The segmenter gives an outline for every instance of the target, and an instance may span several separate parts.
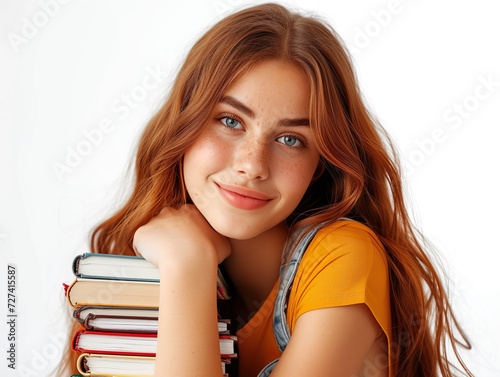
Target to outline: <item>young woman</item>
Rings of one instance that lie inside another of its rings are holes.
[[[239,377],[254,377],[274,359],[279,358],[270,376],[453,376],[454,366],[447,360],[446,345],[448,341],[466,375],[472,376],[460,358],[456,345],[471,348],[454,316],[440,278],[424,250],[425,240],[411,224],[404,202],[400,166],[390,139],[365,108],[348,55],[338,36],[325,21],[293,13],[278,4],[265,4],[241,10],[217,23],[193,46],[175,81],[167,101],[148,124],[139,142],[135,167],[136,179],[133,193],[121,210],[98,226],[92,236],[92,252],[141,255],[159,267],[161,275],[159,329],[155,376],[221,376],[217,326],[216,272],[219,265],[234,289],[229,305],[238,328]],[[287,265],[307,235],[312,237],[290,282],[285,321],[292,334],[286,348],[281,353],[273,334],[273,312],[280,285],[280,266]],[[454,336],[457,330],[464,343]]]

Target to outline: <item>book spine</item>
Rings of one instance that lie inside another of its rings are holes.
[[[92,375],[88,372],[88,369],[86,363],[86,357],[90,354],[86,353],[81,353],[77,360],[76,366],[79,373],[83,376],[88,376]]]
[[[81,334],[85,333],[84,332],[84,330],[78,330],[74,335],[71,344],[73,351],[84,352],[84,350],[83,350],[78,347],[78,344]]]
[[[76,279],[67,287],[65,287],[65,294],[69,304],[74,308],[78,307],[77,306],[75,302],[74,304],[71,300],[71,290],[74,285],[77,281],[77,279]]]
[[[84,258],[84,255],[77,255],[74,259],[72,263],[72,271],[75,276],[79,276],[78,269],[80,259]]]
[[[80,313],[83,307],[77,307],[73,312],[73,318],[77,320],[80,323],[84,322],[83,321],[80,317]]]

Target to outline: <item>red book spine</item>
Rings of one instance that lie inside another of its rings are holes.
[[[157,338],[156,334],[135,333],[135,334],[128,333],[128,334],[113,332],[105,332],[82,330],[78,330],[75,334],[72,341],[72,349],[79,352],[83,352],[99,354],[125,355],[130,356],[143,356],[154,357],[157,355],[154,353],[128,352],[109,351],[95,350],[86,349],[79,347],[78,343],[81,335],[86,334],[95,334],[107,336],[125,336],[148,337],[152,337]]]

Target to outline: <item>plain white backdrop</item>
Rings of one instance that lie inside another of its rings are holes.
[[[72,283],[71,263],[75,255],[88,251],[88,232],[113,209],[129,188],[124,175],[140,131],[163,100],[183,58],[196,39],[222,16],[258,1],[215,0],[138,2],[119,0],[81,1],[46,0],[34,1],[2,0],[0,6],[0,257],[0,375],[5,376],[45,376],[63,352],[62,341],[69,335],[64,320],[69,305],[64,301],[62,283]],[[498,1],[492,0],[463,1],[399,0],[325,1],[311,0],[280,2],[319,15],[331,23],[349,47],[355,61],[357,74],[368,106],[392,136],[405,163],[407,198],[415,223],[438,249],[449,279],[449,293],[458,318],[472,341],[473,350],[461,353],[476,376],[500,376],[500,324],[498,244],[500,202],[499,193],[500,85],[500,30]],[[8,369],[7,265],[16,265],[16,370]]]

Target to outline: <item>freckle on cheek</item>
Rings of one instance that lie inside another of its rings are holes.
[[[286,170],[285,168],[286,178],[289,180],[290,184],[298,185],[302,183],[307,175],[307,171],[305,170],[303,165],[299,163],[292,163],[287,165]]]

